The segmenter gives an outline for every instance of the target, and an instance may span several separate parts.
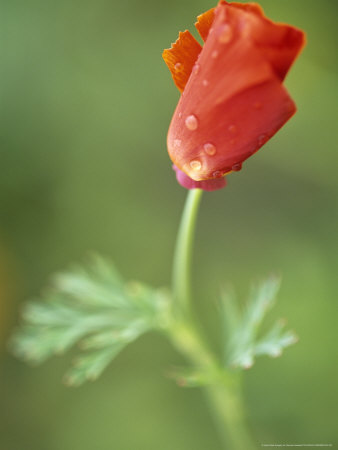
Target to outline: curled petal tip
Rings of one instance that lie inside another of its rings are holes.
[[[213,8],[209,10],[202,14],[197,17],[197,21],[195,24],[195,26],[203,41],[206,41],[207,38],[213,23],[215,14],[215,8]]]
[[[179,33],[179,37],[170,49],[165,49],[162,54],[162,56],[172,75],[175,84],[181,93],[183,91],[188,81],[194,65],[197,58],[202,49],[201,45],[196,40],[188,30]]]

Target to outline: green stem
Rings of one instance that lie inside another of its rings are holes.
[[[191,303],[191,285],[190,281],[193,241],[197,214],[202,192],[202,190],[196,189],[189,192],[183,214],[178,235],[174,259],[173,276],[174,312],[180,312],[169,330],[170,338],[177,349],[198,369],[208,370],[212,373],[218,374],[215,378],[215,384],[205,386],[205,393],[215,420],[223,440],[225,449],[238,450],[251,450],[256,448],[247,429],[241,392],[240,374],[236,372],[231,372],[224,369],[216,357],[209,349],[195,324],[190,311]]]
[[[257,447],[253,442],[247,426],[241,390],[242,390],[241,381],[239,372],[230,372],[221,367],[214,354],[210,351],[193,325],[188,322],[177,322],[170,330],[170,336],[174,345],[193,365],[197,369],[206,369],[215,374],[219,373],[215,378],[215,384],[212,384],[204,386],[204,392],[220,436],[223,442],[223,448],[229,450],[253,450]]]
[[[197,214],[201,198],[203,191],[200,189],[194,189],[189,191],[185,205],[178,234],[174,256],[173,271],[173,283],[174,309],[184,314],[190,309],[191,295],[191,291],[190,284],[192,251]]]
[[[238,450],[255,450],[257,447],[253,442],[251,434],[247,426],[245,413],[242,396],[240,379],[236,377],[232,386],[223,384],[213,385],[206,386],[205,390],[214,419],[219,431],[219,434],[223,441],[225,449]]]

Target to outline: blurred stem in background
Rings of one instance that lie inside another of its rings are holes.
[[[174,311],[178,320],[170,329],[170,337],[176,348],[193,364],[194,368],[214,374],[212,381],[204,386],[205,392],[225,447],[234,450],[250,450],[255,448],[250,433],[247,428],[241,390],[241,375],[239,371],[231,372],[223,367],[221,363],[209,348],[195,323],[192,312],[191,295],[191,268],[193,244],[197,215],[203,190],[194,189],[189,191],[184,209],[178,234],[174,258],[173,271],[173,287]]]

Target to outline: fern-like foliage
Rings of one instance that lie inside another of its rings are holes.
[[[43,300],[33,301],[24,306],[23,317],[24,323],[13,336],[10,343],[12,350],[18,357],[33,363],[40,363],[55,354],[63,353],[77,343],[83,352],[75,361],[73,366],[65,376],[66,383],[70,385],[81,385],[84,381],[96,379],[119,352],[128,344],[147,331],[166,327],[169,313],[169,301],[166,293],[135,282],[126,283],[109,261],[100,257],[94,257],[86,268],[76,267],[72,271],[55,276],[52,282],[52,286],[43,296]]]
[[[10,344],[12,351],[19,357],[31,363],[40,363],[57,353],[61,354],[77,344],[81,351],[65,378],[67,384],[77,386],[88,380],[95,380],[120,351],[127,345],[149,330],[163,331],[170,338],[177,328],[175,324],[176,318],[171,309],[171,301],[168,293],[137,282],[125,282],[111,262],[100,257],[94,257],[86,267],[76,267],[70,271],[54,276],[51,286],[44,294],[41,300],[33,301],[26,304],[23,311],[23,323],[12,337]],[[228,289],[223,295],[221,304],[225,333],[225,365],[220,361],[213,367],[193,367],[177,371],[172,375],[181,386],[198,386],[217,383],[227,374],[226,368],[248,368],[252,366],[257,355],[279,356],[285,348],[297,341],[294,332],[284,330],[284,321],[278,321],[269,332],[261,337],[260,328],[267,312],[274,304],[280,284],[278,278],[271,278],[252,289],[251,296],[244,311],[240,310],[233,293]],[[189,327],[189,321],[184,326]],[[184,347],[190,344],[185,342]]]
[[[265,317],[270,308],[274,305],[280,285],[280,281],[277,277],[272,277],[259,285],[253,286],[250,298],[244,311],[240,311],[234,295],[229,289],[223,295],[222,306],[225,334],[225,357],[226,365],[236,368],[237,367],[247,369],[253,365],[256,356],[265,355],[276,357],[282,354],[283,349],[297,342],[297,336],[291,331],[284,331],[285,323],[283,320],[279,320],[272,328],[269,332],[260,337],[260,328]]]

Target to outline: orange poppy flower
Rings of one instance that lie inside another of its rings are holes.
[[[214,190],[225,186],[224,175],[241,169],[242,163],[270,139],[296,111],[296,106],[283,85],[284,78],[305,43],[305,34],[300,30],[290,25],[275,23],[266,17],[259,5],[252,3],[245,4],[220,1],[216,7],[199,16],[195,25],[204,43],[203,48],[189,31],[181,32],[177,40],[170,49],[164,50],[163,57],[170,70],[175,83],[182,94],[170,124],[167,141],[169,154],[174,164],[178,181],[187,188],[201,187],[206,190]]]

